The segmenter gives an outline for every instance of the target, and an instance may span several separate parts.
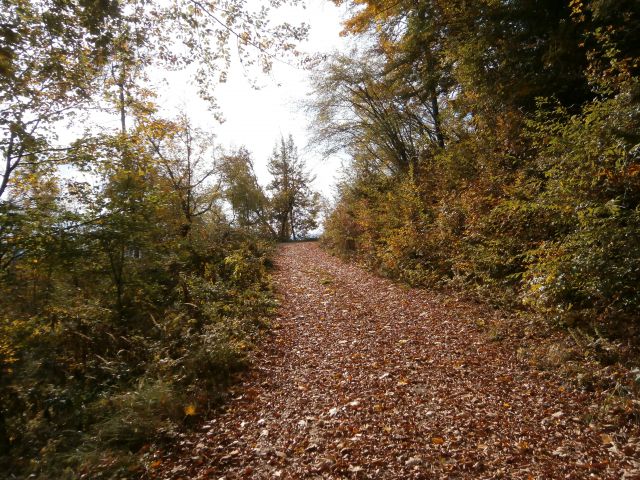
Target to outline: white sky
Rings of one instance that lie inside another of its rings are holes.
[[[207,109],[206,103],[198,98],[195,86],[190,85],[184,73],[171,74],[168,79],[168,85],[159,91],[157,101],[168,113],[183,109],[197,126],[215,133],[217,144],[228,149],[244,145],[252,153],[260,183],[266,184],[269,180],[266,164],[276,142],[281,135],[286,136],[291,133],[308,168],[317,177],[314,188],[330,198],[341,163],[339,158],[322,158],[320,154],[307,149],[309,120],[297,105],[309,92],[308,72],[274,61],[273,71],[256,79],[260,90],[253,89],[239,62],[234,61],[226,83],[218,85],[215,96],[226,121],[222,124],[218,123]],[[341,28],[341,10],[328,0],[307,0],[304,7],[281,9],[276,11],[278,15],[293,24],[303,21],[310,25],[309,41],[301,46],[301,50],[311,53],[328,53],[335,49],[344,50],[349,40],[339,36]]]

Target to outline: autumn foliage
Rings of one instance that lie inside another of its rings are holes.
[[[0,357],[0,476],[15,478],[139,478],[145,468],[144,455],[152,442],[168,442],[219,403],[232,376],[245,365],[247,353],[275,305],[267,276],[272,239],[230,218],[224,189],[213,159],[219,153],[212,141],[214,131],[195,128],[187,115],[159,115],[149,74],[192,67],[195,87],[217,116],[212,87],[225,77],[234,53],[249,71],[255,63],[260,71],[269,71],[275,52],[291,52],[307,29],[268,21],[269,9],[252,12],[241,2],[229,0],[219,9],[205,2],[65,1],[0,1]]]
[[[638,47],[640,12],[636,2],[576,1],[568,2],[426,1],[417,2],[362,2],[345,24],[345,35],[369,35],[374,44],[349,55],[333,56],[315,79],[316,98],[309,103],[317,119],[316,140],[327,149],[346,144],[352,159],[341,186],[338,201],[326,225],[325,242],[337,251],[357,257],[379,271],[414,285],[434,285],[460,288],[494,304],[525,307],[541,313],[551,322],[619,338],[638,337],[640,243],[639,118]]]

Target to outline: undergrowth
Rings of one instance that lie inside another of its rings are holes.
[[[150,444],[171,441],[177,433],[189,428],[223,400],[225,389],[235,373],[247,366],[247,354],[265,326],[275,306],[267,271],[272,244],[230,230],[217,232],[226,240],[212,242],[183,257],[181,270],[163,279],[163,273],[176,267],[176,263],[152,264],[146,269],[134,258],[128,259],[146,280],[145,287],[154,294],[138,291],[127,303],[125,316],[120,316],[100,288],[90,297],[88,284],[82,302],[72,302],[74,292],[64,293],[65,283],[73,280],[60,273],[55,282],[56,294],[32,313],[14,311],[14,318],[6,315],[0,319],[4,360],[1,383],[3,427],[9,440],[0,468],[8,478],[61,479],[139,478],[146,467],[142,457]],[[90,281],[108,286],[107,278],[95,274]]]

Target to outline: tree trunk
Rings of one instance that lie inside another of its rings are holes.
[[[436,138],[437,143],[440,148],[445,148],[445,143],[444,138],[441,127],[441,121],[439,111],[439,106],[437,96],[435,89],[432,93],[431,100],[432,113],[434,125],[434,131]]]
[[[8,433],[6,428],[6,424],[5,415],[4,411],[0,410],[0,456],[5,455],[9,452],[10,446],[10,442]]]

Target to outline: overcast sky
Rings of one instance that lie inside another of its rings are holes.
[[[340,158],[323,159],[319,154],[306,150],[309,120],[297,105],[309,93],[308,72],[275,61],[272,74],[255,78],[261,89],[255,90],[237,60],[232,67],[226,83],[219,85],[216,91],[216,97],[226,120],[223,124],[218,124],[204,102],[197,97],[196,88],[188,84],[189,80],[183,73],[169,76],[169,84],[159,91],[158,103],[164,106],[167,112],[183,108],[196,125],[215,132],[218,145],[229,148],[244,145],[252,152],[260,182],[265,185],[269,180],[266,165],[275,143],[281,135],[286,136],[291,133],[308,167],[317,177],[315,188],[330,197],[340,165]],[[311,26],[309,41],[302,46],[303,51],[328,53],[336,49],[345,50],[348,40],[338,35],[341,29],[341,10],[328,0],[306,0],[306,8],[278,10],[279,19],[284,18],[292,23],[303,21]]]

